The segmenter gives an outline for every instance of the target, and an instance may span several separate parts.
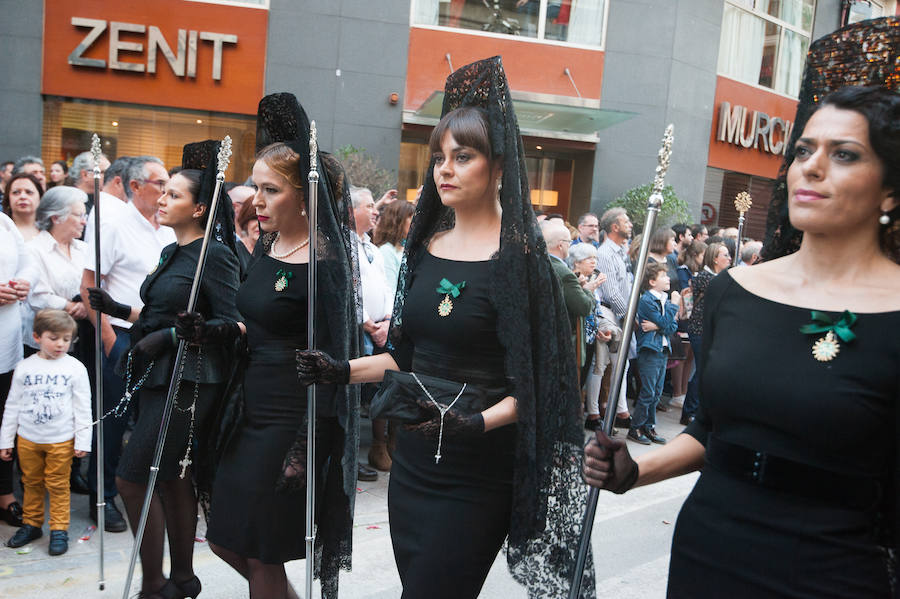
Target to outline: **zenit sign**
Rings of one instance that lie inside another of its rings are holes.
[[[158,55],[162,55],[176,77],[197,78],[198,43],[210,43],[212,48],[211,67],[211,79],[218,81],[222,80],[223,51],[227,45],[238,44],[237,34],[180,29],[167,40],[160,28],[154,25],[95,19],[73,16],[70,23],[82,31],[83,37],[68,56],[68,64],[74,66],[155,74],[158,67]],[[84,56],[89,52],[97,54],[92,50],[107,30],[106,42],[108,60]],[[131,60],[122,60],[126,56]]]
[[[744,106],[736,105],[732,106],[730,102],[720,102],[719,116],[716,140],[722,142],[745,148],[751,148],[775,155],[784,154],[793,126],[792,122],[779,117],[772,117],[761,111],[751,110]]]

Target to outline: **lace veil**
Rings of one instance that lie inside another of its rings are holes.
[[[197,202],[209,208],[215,188],[218,163],[218,154],[221,142],[214,140],[186,144],[183,149],[182,169],[197,169],[202,172]],[[220,190],[216,213],[212,217],[214,221],[213,235],[216,241],[224,243],[237,256],[233,206],[224,190],[224,185]]]
[[[803,233],[790,225],[788,210],[787,171],[795,157],[794,148],[808,121],[822,99],[830,93],[844,87],[855,85],[859,86],[880,85],[897,92],[900,87],[900,17],[895,16],[863,21],[844,27],[812,43],[809,50],[800,91],[798,107],[784,162],[781,166],[767,214],[767,228],[762,255],[764,259],[773,259],[795,252],[800,246]],[[894,260],[900,263],[900,207],[891,214],[892,224],[882,232],[883,247],[888,248]]]
[[[504,164],[500,197],[502,212],[500,248],[492,264],[491,300],[498,312],[498,336],[505,349],[506,374],[517,400],[518,418],[512,514],[507,549],[507,565],[514,578],[526,587],[530,597],[547,598],[566,597],[571,581],[588,490],[581,478],[582,457],[581,404],[578,389],[570,327],[563,298],[531,206],[524,156],[524,149],[500,56],[463,66],[447,78],[442,115],[462,106],[479,106],[489,113],[491,145]],[[434,233],[453,228],[454,211],[442,204],[435,185],[432,161],[413,217],[402,260],[390,334],[394,345],[402,340],[402,313],[411,278]],[[594,597],[593,569],[589,567],[582,587],[583,597]]]
[[[361,303],[358,296],[359,276],[349,182],[340,163],[328,153],[319,151],[317,157],[319,174],[317,216],[317,284],[316,347],[341,360],[353,359],[359,355],[358,324],[361,320]],[[316,576],[321,579],[324,597],[337,597],[339,568],[350,570],[352,545],[352,520],[356,493],[357,459],[359,439],[359,390],[357,385],[337,386],[335,397],[337,417],[344,434],[344,445],[340,464],[329,463],[324,477],[334,483],[319,483],[317,495],[317,529],[315,553]],[[300,156],[300,181],[307,182],[310,165],[310,121],[293,94],[278,93],[264,97],[258,105],[256,151],[272,143],[284,142]],[[273,232],[261,236],[254,253],[255,259],[267,252],[276,237]],[[304,184],[303,201],[309,214],[308,186]],[[306,431],[304,426],[292,451],[305,439]],[[296,317],[306,318],[305,305]]]

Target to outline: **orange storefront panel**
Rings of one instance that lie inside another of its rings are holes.
[[[716,168],[770,178],[776,177],[783,159],[784,146],[792,128],[797,104],[796,100],[724,77],[718,77],[716,90],[709,148],[708,165]]]
[[[564,70],[568,68],[582,96],[594,100],[600,100],[604,58],[603,51],[488,36],[412,27],[410,31],[410,39],[404,109],[416,111],[433,92],[443,90],[445,81],[451,70],[447,58],[448,53],[454,69],[478,60],[497,55],[502,56],[504,67],[512,89],[518,91],[577,97],[575,89]]]
[[[90,0],[45,0],[42,94],[255,115],[258,100],[263,93],[268,15],[268,10],[181,0],[126,1]]]

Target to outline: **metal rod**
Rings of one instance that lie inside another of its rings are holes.
[[[641,294],[640,288],[646,267],[650,240],[663,200],[662,194],[665,174],[668,168],[671,151],[673,124],[667,127],[663,140],[663,145],[659,152],[659,159],[653,189],[648,199],[647,214],[631,290],[629,296],[627,311],[623,324],[621,345],[612,375],[610,389],[601,429],[607,436],[611,436],[616,414],[616,403],[623,385],[628,349],[633,331],[639,298]],[[600,489],[590,488],[581,534],[573,579],[568,599],[579,599],[581,586]]]
[[[148,517],[172,411],[178,382],[177,374],[186,349],[186,341],[180,340],[178,344],[174,366],[169,385],[153,459],[149,472],[149,477],[139,522],[131,554],[125,586],[123,592],[123,599],[128,599],[135,567]],[[227,134],[222,142],[218,157],[218,170],[213,195],[210,201],[207,222],[186,309],[189,313],[195,310],[210,240],[214,225],[220,192],[224,181],[224,174],[231,156],[231,138]]]
[[[569,68],[564,68],[564,73],[568,78],[574,89],[578,97],[581,98],[582,96],[576,84]]]
[[[311,351],[315,345],[315,331],[317,264],[317,218],[319,177],[317,159],[317,133],[315,121],[311,121],[310,128],[308,188],[309,248],[307,318],[307,346]],[[312,599],[314,571],[315,511],[316,464],[315,455],[316,403],[316,385],[312,384],[307,387],[307,421],[306,518],[305,534],[306,550],[306,599]]]
[[[738,225],[738,237],[737,235],[735,254],[732,259],[732,266],[738,265],[741,261],[740,255],[741,247],[742,234],[745,221],[744,213],[742,211],[739,215]]]
[[[100,591],[105,590],[104,545],[105,513],[105,497],[103,433],[103,351],[101,325],[102,313],[96,311],[95,336],[95,403],[97,423],[96,436],[96,455],[97,487],[96,491],[97,529],[99,541],[99,576],[98,585]],[[91,152],[94,164],[93,169],[94,195],[94,247],[95,251],[94,276],[94,287],[101,287],[100,208],[100,167],[101,151],[99,137],[95,132],[92,136]]]

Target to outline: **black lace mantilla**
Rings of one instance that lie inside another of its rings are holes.
[[[216,140],[204,140],[206,141],[187,144],[183,148],[182,169],[194,169],[202,171],[198,202],[209,208],[215,188],[218,163],[218,154],[221,143]],[[213,217],[214,221],[213,237],[217,241],[225,244],[237,255],[233,205],[224,190],[224,185],[219,191],[216,213]]]
[[[895,91],[900,90],[900,17],[896,16],[863,21],[847,26],[817,40],[810,45],[799,96],[799,101],[789,144],[773,192],[767,215],[767,229],[762,254],[764,259],[773,259],[798,251],[803,234],[790,224],[788,210],[787,170],[794,160],[796,143],[821,100],[830,93],[844,87],[880,85]],[[900,263],[900,206],[890,213],[892,224],[882,232],[882,246],[895,262]]]
[[[319,151],[317,156],[319,177],[317,211],[317,328],[327,325],[327,335],[316,334],[316,346],[337,359],[349,360],[359,356],[358,324],[361,320],[361,302],[358,296],[360,284],[349,182],[339,161],[328,153]],[[329,462],[323,481],[317,481],[319,504],[316,509],[317,531],[315,546],[315,576],[321,580],[323,595],[327,599],[337,598],[339,569],[351,570],[353,512],[356,494],[357,463],[359,439],[359,387],[347,385],[338,387],[335,396],[338,423],[343,431],[343,450],[340,463]],[[295,96],[287,92],[265,96],[259,103],[256,146],[257,151],[272,143],[284,142],[300,156],[299,181],[307,182],[310,165],[309,140],[310,122]],[[283,461],[287,467],[298,466],[302,462],[305,471],[307,424],[297,430],[297,438]],[[253,255],[255,260],[269,251],[276,235],[271,233],[262,235]],[[298,306],[298,318],[306,318],[306,305]],[[308,192],[304,187],[303,200],[309,214]],[[340,484],[329,485],[324,482],[335,478]],[[280,484],[289,486],[290,482],[282,480]]]
[[[488,110],[492,148],[504,160],[501,198],[502,216],[500,249],[492,265],[491,300],[498,312],[498,335],[506,353],[506,377],[512,380],[518,407],[518,434],[515,463],[513,509],[507,546],[507,564],[514,578],[526,587],[530,598],[566,598],[571,582],[587,495],[581,476],[583,434],[580,427],[580,404],[567,313],[531,204],[524,160],[524,150],[500,56],[464,66],[447,78],[442,115],[461,106],[475,105]],[[435,233],[452,228],[455,214],[441,203],[434,181],[432,162],[413,218],[401,266],[390,335],[394,344],[401,341],[403,325],[401,317],[411,277]],[[582,586],[582,597],[594,597],[593,569],[589,563]]]

